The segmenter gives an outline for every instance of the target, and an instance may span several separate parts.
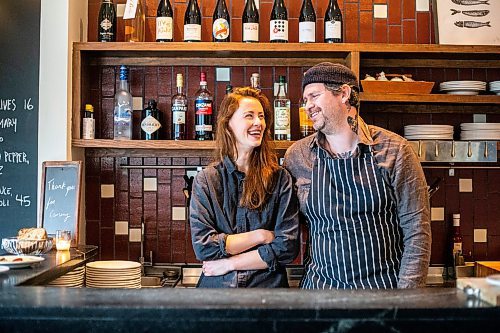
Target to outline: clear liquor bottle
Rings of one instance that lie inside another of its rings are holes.
[[[172,131],[171,138],[174,140],[183,140],[187,139],[186,134],[186,114],[188,110],[188,100],[186,96],[183,91],[184,84],[183,75],[178,72],[176,79],[177,92],[172,98],[171,104],[172,118]]]
[[[259,73],[252,73],[251,77],[250,78],[250,86],[255,89],[260,91],[261,90],[260,75]]]
[[[278,93],[274,101],[274,140],[291,140],[290,117],[290,100],[287,96],[286,87],[286,76],[279,76],[279,84]]]
[[[128,68],[122,65],[120,68],[120,83],[119,88],[115,95],[114,104],[114,140],[128,140],[132,139],[132,113],[133,103],[132,96],[129,91],[128,80]]]
[[[127,0],[126,9],[123,17],[125,26],[125,42],[145,42],[145,10],[143,4],[143,0],[137,0],[136,7],[132,6],[132,0]]]

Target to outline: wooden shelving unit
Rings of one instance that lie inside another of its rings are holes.
[[[439,45],[351,43],[339,44],[301,44],[293,43],[283,44],[261,43],[249,45],[245,43],[177,43],[73,43],[73,95],[72,118],[72,144],[74,148],[117,149],[188,150],[208,151],[214,148],[214,142],[186,141],[148,141],[80,140],[82,101],[86,100],[90,93],[88,85],[89,78],[88,67],[94,65],[172,66],[177,65],[202,66],[310,66],[322,61],[329,61],[342,63],[348,66],[360,77],[360,71],[376,67],[393,68],[404,67],[427,68],[500,68],[500,46],[453,46]],[[361,93],[362,111],[364,103],[375,103],[388,107],[384,111],[397,113],[398,105],[406,105],[409,112],[419,112],[423,109],[431,113],[460,113],[477,111],[477,105],[482,107],[481,113],[497,113],[500,109],[500,96],[491,95],[468,96],[436,94],[423,95],[375,94]],[[277,149],[286,149],[292,142],[277,142]],[[440,105],[447,106],[440,109]]]

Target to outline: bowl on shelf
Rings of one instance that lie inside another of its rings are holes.
[[[410,82],[402,81],[388,81],[366,80],[361,80],[361,84],[364,92],[369,93],[383,93],[406,94],[429,94],[434,86],[434,82],[420,81],[414,81]]]
[[[8,238],[2,238],[2,248],[6,251],[11,254],[20,255],[40,255],[46,253],[52,249],[53,245],[53,238],[50,237],[46,239],[40,240],[19,239],[16,237],[12,237]]]

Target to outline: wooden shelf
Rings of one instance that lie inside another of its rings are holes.
[[[84,148],[122,149],[142,149],[165,150],[197,150],[201,151],[206,150],[213,150],[215,147],[215,141],[209,141],[187,140],[182,141],[166,140],[121,140],[99,139],[88,140],[80,139],[73,139],[72,142],[73,147]],[[281,150],[287,149],[294,141],[274,141],[276,149]]]
[[[471,96],[459,95],[437,94],[402,94],[380,93],[368,93],[362,92],[360,95],[360,100],[368,102],[388,102],[415,103],[413,102],[422,103],[434,103],[467,104],[500,104],[500,95],[481,95]]]

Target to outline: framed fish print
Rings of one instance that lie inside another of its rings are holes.
[[[440,44],[469,45],[500,45],[500,0],[433,0],[433,6],[436,31],[436,41]]]

